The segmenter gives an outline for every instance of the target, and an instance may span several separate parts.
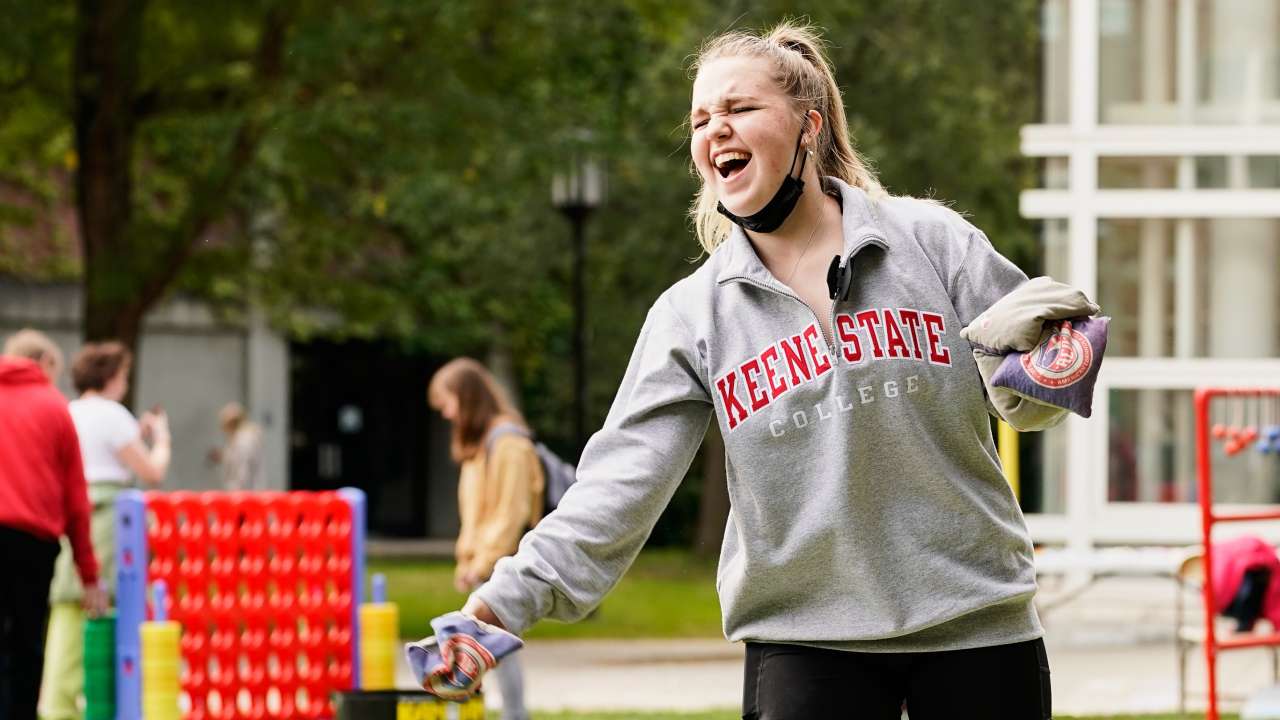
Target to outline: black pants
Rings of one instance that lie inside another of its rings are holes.
[[[950,720],[963,717],[978,720],[1042,720],[1051,718],[1049,666],[1042,639],[1013,644],[944,652],[898,653],[870,653],[838,651],[783,644],[748,643],[745,666],[743,720],[899,720],[905,702],[911,720]]]
[[[54,564],[60,545],[5,526],[0,526],[0,558],[4,559],[3,578],[0,582],[0,720],[34,720],[43,665],[45,632],[49,609],[48,598]]]

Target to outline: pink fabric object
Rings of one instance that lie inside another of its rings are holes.
[[[1266,568],[1270,573],[1270,579],[1263,603],[1261,616],[1269,621],[1276,630],[1280,632],[1280,561],[1277,557],[1275,548],[1257,536],[1243,536],[1213,544],[1213,562],[1211,582],[1214,595],[1214,612],[1220,614],[1229,606],[1240,587],[1246,571],[1257,568]]]

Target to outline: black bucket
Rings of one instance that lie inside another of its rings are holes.
[[[359,691],[338,693],[336,720],[485,720],[484,700],[478,695],[463,703],[447,702],[423,691],[403,690],[385,690],[381,691]]]

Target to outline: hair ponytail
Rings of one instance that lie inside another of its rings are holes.
[[[855,149],[850,136],[842,97],[819,30],[813,26],[786,20],[762,34],[745,31],[730,31],[705,42],[693,65],[694,71],[715,59],[740,56],[761,57],[769,60],[774,69],[774,80],[792,100],[801,116],[815,109],[825,121],[825,129],[816,137],[815,164],[819,176],[833,176],[861,189],[874,200],[888,196],[873,170]],[[728,235],[731,227],[730,221],[716,211],[718,196],[704,181],[689,211],[700,243],[707,253],[713,252]]]

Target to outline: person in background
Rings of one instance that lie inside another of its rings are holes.
[[[223,487],[229,491],[266,489],[262,465],[262,431],[259,425],[248,420],[246,410],[239,402],[229,402],[220,409],[218,416],[220,429],[226,437],[225,445],[211,454],[220,463]]]
[[[113,598],[115,589],[114,501],[121,491],[132,487],[135,475],[147,487],[159,487],[168,471],[171,456],[169,424],[163,409],[155,408],[137,419],[121,403],[128,393],[132,354],[119,342],[88,343],[76,354],[72,366],[73,383],[80,396],[68,406],[77,432],[92,511],[92,537],[104,570],[105,585]],[[84,588],[71,572],[66,548],[62,549],[48,596],[52,605],[48,632],[47,651],[41,695],[41,716],[48,720],[67,720],[80,717],[78,698],[83,688],[83,616],[78,605]]]
[[[428,403],[452,424],[451,455],[460,465],[458,494],[461,526],[455,550],[456,560],[455,589],[467,594],[487,582],[498,560],[515,553],[522,534],[540,519],[545,478],[527,425],[490,372],[475,360],[458,357],[437,370],[428,386]],[[529,717],[524,703],[523,674],[518,655],[511,655],[496,668],[503,703],[502,720],[524,720]]]
[[[99,569],[90,535],[90,511],[76,432],[63,397],[52,384],[64,366],[61,352],[46,335],[30,329],[13,334],[5,343],[0,361],[0,557],[5,558],[5,581],[0,592],[0,718],[25,720],[35,717],[44,652],[44,629],[49,610],[47,594],[59,548],[58,537],[69,536],[76,569],[86,590],[83,596],[84,611],[96,616],[107,608],[106,592],[99,583]]]

